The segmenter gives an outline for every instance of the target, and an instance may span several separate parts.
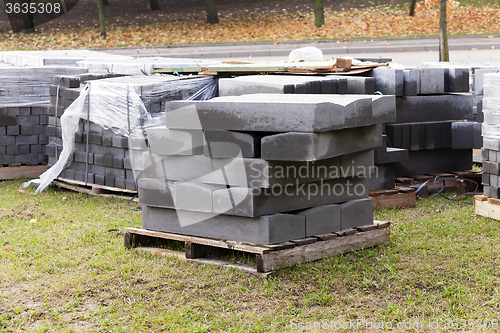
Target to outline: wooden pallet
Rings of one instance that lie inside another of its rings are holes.
[[[47,163],[43,164],[26,164],[28,165],[15,164],[4,166],[0,164],[0,180],[9,180],[21,178],[25,177],[26,178],[38,178],[41,174],[47,170]]]
[[[85,182],[62,178],[58,178],[51,183],[56,186],[77,192],[84,193],[91,195],[106,197],[114,197],[119,198],[130,199],[137,194],[137,191],[105,186],[96,184],[89,184],[85,185]]]
[[[171,74],[176,72],[181,73],[194,73],[208,75],[248,75],[272,73],[303,74],[357,74],[365,72],[381,66],[388,66],[388,63],[368,63],[357,65],[352,65],[352,59],[347,59],[338,58],[334,60],[314,61],[290,63],[276,62],[246,62],[236,61],[224,62],[221,64],[204,67],[172,68],[152,68],[151,73],[162,73]]]
[[[354,229],[350,229],[339,232],[311,237],[272,245],[262,245],[192,236],[133,228],[125,228],[124,244],[125,248],[134,248],[138,250],[160,255],[173,256],[188,262],[203,264],[210,264],[225,267],[234,267],[258,276],[268,276],[274,273],[277,269],[287,267],[294,264],[317,260],[339,254],[371,247],[387,243],[390,239],[390,222],[374,221],[374,224]],[[224,249],[234,251],[240,251],[248,254],[255,255],[255,266],[231,262],[223,259],[214,259],[209,256],[217,249]],[[184,242],[185,252],[146,246],[157,240],[166,240]]]
[[[482,195],[476,195],[475,198],[475,213],[480,216],[494,218],[492,219],[500,220],[500,199],[490,198],[486,196]]]
[[[416,206],[416,194],[414,188],[402,187],[395,187],[397,188],[383,190],[373,191],[368,194],[372,197],[374,209],[380,208],[385,209],[390,209],[398,207],[403,207],[403,208]]]

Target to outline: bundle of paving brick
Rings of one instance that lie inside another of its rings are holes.
[[[82,68],[70,68],[58,66],[32,67],[19,67],[9,66],[7,67],[2,67],[0,71],[0,105],[7,105],[12,106],[12,104],[29,106],[40,105],[48,105],[50,96],[49,89],[55,75],[69,75],[85,73],[89,70]]]
[[[465,68],[453,68],[412,68],[408,69],[388,68],[378,68],[373,70],[372,74],[375,80],[375,88],[382,93],[396,95],[396,121],[385,126],[389,146],[397,148],[407,149],[409,153],[409,160],[396,163],[396,176],[405,176],[472,169],[472,148],[480,146],[479,124],[472,122],[463,122],[472,119],[473,106],[472,96],[469,92],[469,70]]]
[[[184,99],[191,97],[214,82],[213,77],[186,77],[182,78],[171,76],[143,76],[132,77],[113,74],[85,74],[85,75],[65,77],[54,77],[54,83],[51,87],[51,105],[49,111],[49,124],[47,129],[49,136],[49,143],[47,147],[47,154],[49,158],[49,167],[55,164],[61,153],[63,146],[61,122],[61,117],[69,106],[78,98],[86,83],[91,81],[90,90],[90,99],[94,102],[99,98],[101,112],[112,112],[112,106],[107,110],[107,103],[114,103],[128,94],[128,89],[133,90],[139,95],[143,104],[144,110],[136,110],[130,112],[139,112],[139,115],[134,114],[134,118],[140,118],[142,112],[154,115],[163,111],[166,101]],[[117,116],[115,124],[106,124],[105,128],[99,124],[88,122],[84,119],[80,120],[79,128],[74,137],[75,151],[67,166],[60,174],[60,178],[121,189],[136,190],[136,186],[132,169],[130,158],[128,137],[126,136],[127,128],[117,128],[113,131],[110,127],[116,127],[118,123],[127,124],[127,108],[125,103]],[[117,95],[99,96],[100,92],[108,87],[115,87]],[[94,96],[91,91],[96,91]]]
[[[484,77],[484,95],[483,104],[484,120],[482,128],[483,142],[482,154],[483,160],[483,167],[482,182],[484,186],[484,195],[493,198],[500,199],[500,108],[500,74],[486,74]]]
[[[46,126],[48,122],[47,107],[39,106],[11,106],[7,107],[0,107],[0,165],[23,164],[30,164],[47,163],[47,157],[45,153],[45,146],[48,142],[48,137],[46,133]]]
[[[339,231],[373,223],[373,202],[368,196],[368,174],[373,165],[373,148],[382,145],[382,123],[394,117],[395,103],[393,96],[280,95],[266,94],[221,97],[206,101],[195,102],[181,101],[168,103],[164,126],[147,127],[148,148],[143,153],[142,165],[135,162],[140,203],[143,208],[143,228],[153,230],[263,244],[269,244]]]
[[[49,88],[54,76],[58,74],[69,74],[86,72],[86,69],[78,68],[69,69],[64,67],[55,66],[39,67],[24,67],[2,66],[0,73],[0,164],[4,165],[17,164],[38,164],[47,162],[45,146],[48,142],[47,129],[48,120]]]

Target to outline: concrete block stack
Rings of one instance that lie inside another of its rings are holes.
[[[219,80],[219,96],[238,96],[248,94],[266,93],[289,94],[375,94],[374,78],[335,75],[319,76],[279,75],[250,75],[233,78],[224,78]]]
[[[9,66],[1,68],[0,75],[0,105],[23,105],[27,106],[38,105],[48,105],[50,96],[49,89],[55,75],[74,75],[88,72],[85,68],[71,68],[59,66],[31,67],[21,67]]]
[[[48,118],[48,107],[50,99],[49,88],[54,76],[60,74],[73,74],[84,73],[88,69],[78,68],[68,68],[60,66],[28,67],[19,67],[3,64],[0,70],[0,165],[21,164],[30,164],[47,163],[47,157],[45,153],[45,147],[48,142],[47,130]],[[0,58],[4,56],[5,52],[0,54]],[[10,57],[15,61],[15,57]]]
[[[500,183],[499,179],[500,175],[500,74],[486,74],[484,77],[484,96],[483,103],[484,121],[482,126],[483,146],[482,150],[483,164],[483,177],[482,182],[484,186],[484,195],[493,198],[500,199]]]
[[[35,164],[48,162],[45,153],[45,146],[48,142],[48,137],[46,133],[46,127],[48,123],[47,107],[41,106],[4,106],[0,108],[0,165],[21,164]]]
[[[373,223],[373,202],[368,196],[368,174],[373,168],[374,148],[382,145],[382,126],[377,118],[394,117],[395,101],[393,96],[289,95],[285,97],[274,94],[256,94],[250,95],[220,97],[200,102],[180,101],[168,103],[164,125],[147,128],[148,149],[143,154],[142,164],[135,163],[140,203],[143,208],[143,228],[153,230],[227,239],[262,244],[270,244],[343,230]]]
[[[83,74],[85,75],[56,77],[51,88],[51,105],[49,111],[49,124],[47,130],[49,137],[49,143],[47,147],[47,153],[49,161],[49,167],[56,163],[61,153],[63,146],[63,130],[61,126],[61,117],[69,106],[78,98],[86,83],[90,83],[90,99],[98,104],[97,109],[90,112],[102,112],[115,114],[117,129],[120,122],[126,130],[127,118],[127,90],[133,90],[140,96],[144,109],[132,111],[147,114],[153,116],[162,112],[167,101],[189,98],[213,82],[213,77],[188,77],[182,78],[171,76],[143,76],[132,77],[113,74]],[[79,128],[74,137],[75,151],[69,164],[61,173],[59,177],[86,183],[131,190],[137,190],[132,169],[131,162],[128,137],[118,130],[112,130],[115,124],[103,127],[99,124],[82,119],[79,123]],[[124,105],[117,105],[118,101],[122,101]],[[142,116],[135,114],[135,118]]]
[[[219,96],[237,96],[255,93],[300,94],[333,94],[372,95],[374,106],[379,99],[374,94],[376,89],[374,77],[340,75],[314,76],[286,75],[250,75],[233,78],[220,79],[219,84]],[[392,147],[387,147],[387,138],[385,138],[383,146],[377,148],[375,152],[375,163],[378,168],[377,177],[370,180],[370,190],[374,190],[386,188],[394,188],[395,184],[395,163],[408,160],[408,153]],[[381,114],[373,113],[379,123],[386,123],[396,121],[394,113]],[[377,108],[380,110],[386,110],[383,108]]]
[[[484,89],[484,74],[492,74],[500,72],[500,66],[476,66],[472,67],[473,75],[473,90],[475,102],[475,108],[474,112],[475,116],[475,120],[479,123],[483,123],[484,119],[483,107]]]
[[[389,68],[381,67],[373,70],[372,74],[375,80],[375,89],[385,94],[396,94],[396,121],[392,123],[386,123],[385,130],[390,147],[405,149],[409,151],[409,160],[396,162],[396,176],[406,176],[472,169],[472,148],[480,144],[477,134],[478,125],[474,123],[466,123],[462,121],[471,119],[473,109],[472,96],[469,92],[469,72],[467,68]],[[472,135],[466,136],[461,136],[464,131]]]

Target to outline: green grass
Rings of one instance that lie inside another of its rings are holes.
[[[190,264],[169,258],[137,253],[123,248],[123,239],[110,229],[141,226],[140,212],[127,209],[125,200],[95,197],[51,188],[36,196],[28,189],[20,190],[21,181],[4,181],[0,186],[0,332],[259,332],[292,331],[291,323],[326,320],[339,321],[362,319],[390,322],[420,321],[426,325],[437,320],[465,319],[470,320],[500,319],[500,221],[474,216],[473,202],[451,202],[439,197],[420,201],[415,209],[376,210],[375,219],[392,221],[391,242],[385,245],[279,270],[275,276],[267,279],[254,277],[237,270]]]

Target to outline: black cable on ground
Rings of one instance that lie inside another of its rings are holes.
[[[135,211],[142,211],[142,208],[140,206],[134,207],[130,207],[130,203],[135,199],[139,197],[138,196],[137,193],[135,196],[130,199],[127,203],[127,204],[128,209]]]
[[[124,234],[121,230],[117,229],[109,229],[108,232],[116,232],[116,236],[123,236]]]
[[[479,184],[473,180],[465,178],[457,177],[442,177],[436,176],[434,179],[429,179],[421,185],[420,185],[416,191],[416,194],[425,186],[432,180],[435,188],[436,192],[432,197],[438,196],[439,195],[444,198],[448,200],[455,201],[463,201],[468,199],[474,196],[479,188]],[[445,187],[445,180],[461,180],[470,182],[476,185],[474,192],[466,193],[458,198],[456,194],[451,197],[448,197],[443,194]],[[443,186],[438,190],[437,184],[438,180],[443,180]]]

